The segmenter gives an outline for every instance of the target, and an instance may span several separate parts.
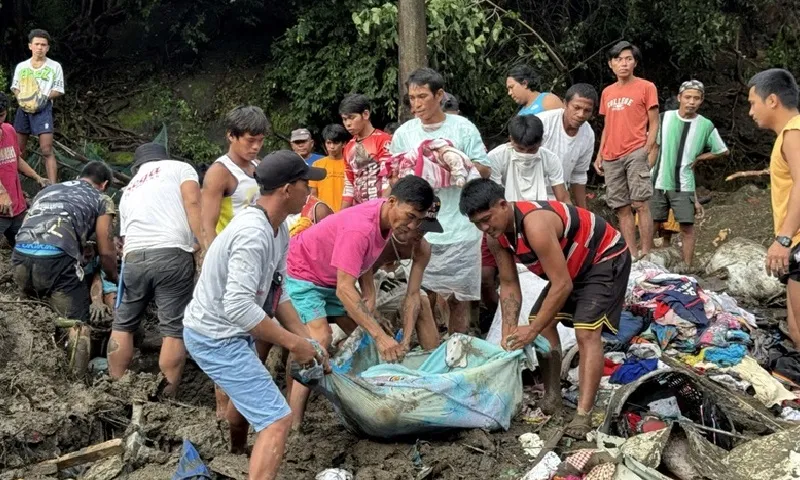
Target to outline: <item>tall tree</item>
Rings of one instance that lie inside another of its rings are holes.
[[[427,52],[426,9],[425,0],[398,0],[398,49],[399,61],[398,84],[399,98],[403,99],[406,94],[405,83],[409,74],[415,70],[428,65]],[[399,120],[404,121],[411,117],[411,113],[402,100],[399,104]]]

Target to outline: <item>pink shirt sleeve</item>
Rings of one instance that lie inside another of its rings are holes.
[[[331,256],[331,266],[348,274],[356,278],[360,278],[364,259],[367,255],[369,248],[369,240],[364,232],[359,230],[353,230],[341,229],[338,233]]]

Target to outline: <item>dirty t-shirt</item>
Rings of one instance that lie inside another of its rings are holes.
[[[612,161],[629,154],[645,145],[647,140],[648,126],[648,113],[651,109],[659,107],[656,86],[651,82],[638,77],[626,84],[613,83],[604,89],[601,96],[599,114],[605,116],[605,127],[606,137],[602,152],[603,160]]]
[[[24,253],[34,250],[43,245],[57,248],[76,260],[82,259],[82,246],[95,231],[97,218],[102,215],[115,215],[114,202],[106,195],[100,192],[87,182],[82,180],[73,180],[49,186],[43,190],[36,196],[16,237],[17,244],[16,249]]]
[[[34,68],[30,59],[19,63],[15,69],[11,88],[18,91],[17,98],[20,106],[26,113],[35,113],[43,109],[52,90],[64,94],[64,77],[61,65],[52,59],[47,58],[44,64],[38,68]]]
[[[332,288],[336,288],[338,269],[357,278],[370,269],[386,246],[391,233],[382,234],[380,223],[380,210],[387,199],[376,199],[343,210],[325,218],[317,224],[291,238],[287,263],[287,274],[293,278],[310,282],[318,286]]]
[[[11,218],[25,211],[26,204],[18,171],[18,161],[20,154],[15,130],[9,123],[0,124],[0,182],[8,194],[12,204]]]

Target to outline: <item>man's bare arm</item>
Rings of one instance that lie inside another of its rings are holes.
[[[200,244],[203,251],[207,250],[208,246],[206,242],[206,237],[203,232],[201,210],[201,191],[198,183],[190,180],[183,182],[180,186],[180,190],[184,208],[190,228],[195,237]]]
[[[221,203],[226,194],[228,189],[228,184],[232,174],[223,166],[215,163],[208,170],[205,175],[201,194],[202,230],[203,240],[206,246],[210,246],[216,235],[216,228],[220,213]]]
[[[403,343],[407,349],[410,345],[411,337],[417,321],[423,318],[419,315],[422,301],[420,292],[423,275],[431,256],[431,248],[429,243],[423,239],[417,247],[414,253],[411,269],[408,280],[406,296],[404,300],[403,307],[404,322],[403,323]]]
[[[361,297],[364,301],[369,311],[374,315],[376,306],[376,295],[377,295],[374,282],[374,271],[371,267],[357,280],[361,289]]]
[[[117,257],[117,253],[113,238],[113,215],[109,214],[99,215],[96,221],[97,248],[101,267],[109,282],[114,283],[118,283]]]
[[[789,198],[786,216],[778,232],[779,236],[794,237],[800,229],[800,130],[791,130],[784,133],[784,139],[782,149],[783,155],[789,166],[792,182],[792,188],[789,194]]]
[[[648,110],[648,131],[647,140],[645,146],[648,152],[652,151],[656,144],[657,137],[659,128],[659,114],[658,109],[659,108],[655,107]]]
[[[572,184],[570,187],[571,194],[573,201],[574,205],[581,208],[586,209],[588,208],[586,198],[586,185],[582,184]]]
[[[496,239],[487,236],[487,243],[490,250],[494,256],[497,264],[498,270],[500,288],[499,295],[499,301],[502,313],[502,329],[501,344],[504,348],[506,338],[514,332],[518,325],[522,299],[518,275],[514,258],[512,254],[501,247],[499,243]]]
[[[557,200],[564,203],[571,204],[570,196],[564,184],[560,184],[551,186],[553,193]]]

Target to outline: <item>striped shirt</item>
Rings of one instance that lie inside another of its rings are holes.
[[[600,217],[587,210],[555,201],[540,201],[536,202],[514,202],[515,225],[516,238],[511,234],[507,233],[498,239],[501,246],[514,255],[518,263],[522,263],[534,274],[547,278],[536,254],[525,237],[524,218],[533,211],[542,210],[554,212],[561,218],[564,229],[560,239],[560,246],[567,262],[567,267],[571,278],[575,279],[586,273],[593,265],[598,264],[622,254],[627,250],[627,246],[620,233]]]
[[[671,110],[663,113],[657,137],[657,142],[660,147],[658,158],[653,170],[655,188],[664,191],[695,192],[695,177],[693,166],[697,157],[705,152],[720,154],[728,150],[719,133],[711,121],[701,115],[697,115],[690,119],[685,119],[680,116],[677,110]]]

